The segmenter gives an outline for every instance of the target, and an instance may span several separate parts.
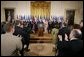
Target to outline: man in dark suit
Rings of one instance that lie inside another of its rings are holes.
[[[43,36],[44,34],[43,33],[44,29],[44,25],[43,21],[39,21],[37,22],[38,32],[38,36]]]
[[[22,36],[22,28],[20,26],[20,21],[16,21],[15,30],[13,34],[13,35],[18,36]]]
[[[23,49],[25,44],[26,45],[26,49],[25,47],[26,51],[30,50],[28,49],[30,38],[31,29],[27,24],[27,22],[24,26],[22,31],[23,33],[22,38],[23,36]]]
[[[59,29],[58,35],[62,35],[62,40],[65,41],[64,38],[65,38],[65,34],[66,34],[68,35],[68,39],[69,41],[69,37],[70,31],[64,22],[62,25],[62,28]]]
[[[51,33],[52,28],[53,24],[52,26],[52,21],[49,21],[48,24],[48,33]]]
[[[79,38],[81,34],[81,31],[78,29],[73,29],[70,34],[70,41],[68,41],[66,33],[65,36],[65,40],[67,41],[62,41],[62,36],[60,35],[58,35],[60,41],[58,43],[58,47],[57,45],[58,51],[58,56],[82,56],[83,54],[83,40],[80,40]]]
[[[52,27],[56,26],[57,23],[54,19],[52,22]]]
[[[20,27],[20,21],[18,20],[16,20],[15,25],[15,30],[13,34],[14,35],[20,37],[21,35],[22,39],[22,50],[20,52],[22,57],[24,54],[24,46],[23,43],[24,45],[23,40],[23,36],[25,35],[23,31],[22,32],[23,28]]]

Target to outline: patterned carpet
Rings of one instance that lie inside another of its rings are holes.
[[[34,41],[32,42],[30,42],[29,47],[30,51],[28,52],[24,52],[24,56],[55,56],[55,50],[53,50],[55,47],[55,45],[51,43],[52,39],[52,38],[51,34],[44,34],[43,36],[39,36],[36,34],[31,34],[31,41]],[[44,41],[42,43],[39,41]],[[35,40],[37,42],[34,42]]]
[[[56,46],[50,43],[33,43],[29,45],[30,52],[29,50],[29,52],[25,52],[24,55],[25,56],[55,56],[55,51],[53,51],[53,48]]]

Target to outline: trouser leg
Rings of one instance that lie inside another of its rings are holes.
[[[21,56],[24,56],[24,44],[22,44],[22,49],[21,52],[20,50]]]

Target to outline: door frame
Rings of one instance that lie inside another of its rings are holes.
[[[5,12],[6,9],[8,10],[12,10],[10,9],[14,10],[14,15],[13,13],[14,16],[13,17],[14,19],[11,20],[13,21],[15,19],[15,8],[8,8],[4,8],[5,20],[7,23],[7,20]]]

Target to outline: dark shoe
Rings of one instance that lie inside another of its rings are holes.
[[[23,49],[27,52],[31,50],[27,48]]]

